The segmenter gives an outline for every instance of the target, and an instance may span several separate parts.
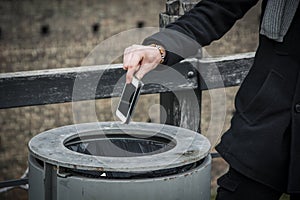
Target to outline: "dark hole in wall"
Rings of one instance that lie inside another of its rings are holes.
[[[137,24],[137,28],[143,28],[145,26],[145,22],[143,21],[138,21]]]
[[[92,32],[95,34],[99,32],[100,28],[100,24],[98,23],[94,23],[92,26]]]
[[[40,29],[40,33],[42,36],[46,36],[50,34],[50,26],[47,24],[43,25],[42,25]]]
[[[2,38],[2,28],[0,26],[0,41]]]

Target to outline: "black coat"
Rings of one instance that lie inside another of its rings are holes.
[[[300,193],[300,73],[300,8],[297,12],[286,36],[283,43],[279,43],[260,35],[259,45],[252,68],[238,91],[235,102],[236,112],[232,119],[230,129],[224,134],[220,143],[216,148],[223,157],[233,168],[247,176],[283,192]],[[240,19],[258,0],[242,0],[238,1],[222,0],[203,0],[189,13],[181,18],[176,22],[167,26],[167,29],[177,31],[192,38],[202,45],[206,45],[224,35],[238,19]],[[167,55],[166,64],[171,65],[188,56],[195,54],[198,47],[181,35],[163,30],[146,39],[144,44],[159,43],[167,49]],[[264,12],[266,1],[262,4]]]

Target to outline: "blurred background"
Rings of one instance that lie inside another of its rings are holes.
[[[116,34],[133,28],[158,27],[159,23],[159,13],[165,10],[165,0],[59,0],[0,0],[0,72],[4,73],[31,70],[76,67],[81,66],[82,61],[96,45],[102,41]],[[18,178],[23,174],[27,167],[27,143],[33,136],[46,130],[65,125],[73,124],[72,107],[71,102],[63,104],[17,108],[0,110],[0,181]],[[209,55],[216,56],[255,51],[258,43],[258,26],[261,6],[257,5],[224,36],[221,40],[214,42],[209,46],[205,48]],[[159,103],[159,95],[143,95],[139,101],[133,121],[158,122],[158,114],[150,120],[149,111],[152,105]],[[114,121],[110,98],[96,101],[98,121]],[[208,92],[204,92],[202,106],[202,128],[201,132],[205,135],[210,119],[210,98]],[[226,88],[227,115],[224,130],[228,129],[231,116],[234,111],[233,100],[238,88]],[[212,174],[212,193],[215,194],[216,178],[226,171],[227,166],[223,159],[219,158],[214,160]],[[27,199],[27,192],[22,189],[17,188],[0,194],[0,199]]]

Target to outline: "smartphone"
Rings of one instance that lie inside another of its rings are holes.
[[[119,103],[116,113],[117,117],[124,123],[129,123],[134,110],[136,104],[140,94],[141,89],[143,85],[143,84],[140,80],[135,77],[133,77],[132,82],[128,84],[125,84]]]

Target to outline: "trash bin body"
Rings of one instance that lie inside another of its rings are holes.
[[[125,125],[113,122],[102,122],[68,126],[50,130],[35,136],[29,143],[29,200],[36,200],[52,199],[61,200],[87,200],[91,199],[116,200],[130,200],[134,199],[149,200],[163,199],[168,200],[184,199],[195,200],[210,200],[210,180],[211,158],[209,154],[210,145],[207,139],[201,135],[192,131],[176,127],[158,124],[136,123]]]

